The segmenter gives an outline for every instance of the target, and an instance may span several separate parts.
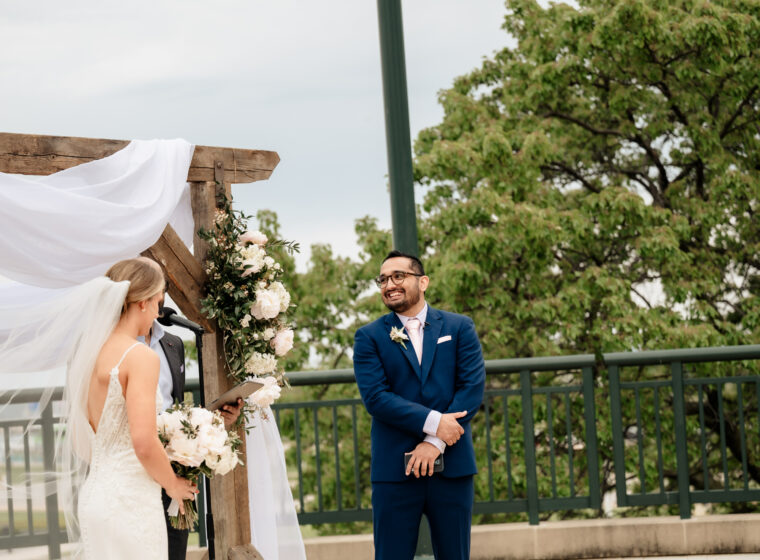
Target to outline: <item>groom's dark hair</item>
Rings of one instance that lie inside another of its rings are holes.
[[[383,263],[389,259],[394,258],[401,257],[406,258],[410,260],[411,267],[414,272],[421,275],[425,275],[424,268],[419,258],[413,255],[407,254],[402,252],[398,250],[393,250],[383,259]]]

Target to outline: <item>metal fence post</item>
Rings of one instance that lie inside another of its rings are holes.
[[[617,501],[617,506],[622,507],[627,506],[626,474],[622,419],[622,413],[620,387],[620,377],[619,366],[615,365],[610,365],[608,369],[609,381],[609,390],[612,436],[614,461],[615,479],[615,485]]]
[[[42,412],[41,419],[43,450],[43,460],[44,468],[47,473],[46,478],[46,484],[55,484],[55,475],[50,473],[56,472],[55,459],[55,434],[53,424],[54,420],[52,411],[53,401],[51,400],[46,405]],[[54,559],[61,559],[61,540],[57,493],[49,493],[46,497],[46,515],[49,558]]]
[[[538,525],[539,521],[539,510],[536,465],[534,425],[532,396],[531,375],[530,370],[522,370],[520,373],[524,440],[526,475],[526,486],[528,509],[529,523],[532,525]]]
[[[589,505],[594,508],[598,509],[601,505],[601,499],[599,473],[599,464],[597,442],[594,379],[592,368],[586,367],[582,369],[583,381],[584,409],[584,415],[588,469],[589,495]]]
[[[681,519],[689,519],[691,515],[690,490],[687,446],[686,435],[683,372],[682,363],[678,361],[671,364],[672,381],[674,401],[673,405],[674,411],[674,422],[678,483],[679,513]]]

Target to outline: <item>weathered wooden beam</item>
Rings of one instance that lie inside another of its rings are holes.
[[[211,488],[210,501],[213,517],[215,558],[227,559],[232,551],[240,551],[238,547],[250,544],[251,540],[248,494],[247,468],[239,465],[229,474],[211,479]],[[229,375],[224,349],[223,334],[219,331],[203,335],[203,359],[204,367],[203,388],[207,401],[212,400],[233,386],[233,382]],[[201,228],[212,229],[216,215],[217,186],[227,189],[225,185],[212,182],[191,183],[191,199],[196,229]],[[194,247],[195,258],[201,263],[205,262],[209,245],[195,234]],[[243,442],[241,452],[245,458],[245,433],[241,427],[239,434]]]
[[[169,282],[169,295],[188,319],[201,325],[208,332],[215,332],[216,324],[205,317],[200,308],[200,301],[203,296],[203,286],[206,279],[206,275],[201,265],[186,246],[171,225],[167,225],[160,239],[151,247],[141,254],[157,262],[162,268]]]
[[[48,175],[87,162],[103,158],[112,154],[126,146],[130,141],[70,137],[0,133],[0,172],[36,175]],[[188,181],[213,181],[219,178],[220,172],[215,167],[215,162],[220,162],[223,166],[223,183],[247,183],[267,179],[279,162],[279,155],[273,151],[201,146],[196,146],[188,175]]]
[[[212,478],[210,482],[210,502],[213,521],[213,530],[215,558],[222,559],[227,558],[228,552],[234,547],[251,543],[250,520],[248,497],[247,465],[239,465],[230,473]],[[203,334],[202,356],[204,367],[203,388],[207,403],[231,388],[235,384],[228,375],[222,332]],[[239,450],[246,464],[248,459],[246,455],[245,432],[241,427],[239,434],[242,440],[242,445]]]

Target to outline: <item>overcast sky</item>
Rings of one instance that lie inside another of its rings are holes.
[[[0,131],[118,139],[183,138],[196,144],[276,150],[282,160],[269,181],[239,186],[233,192],[238,207],[250,214],[263,207],[278,212],[284,237],[298,241],[303,248],[298,267],[304,268],[311,243],[330,243],[337,254],[356,255],[354,220],[366,214],[376,216],[384,228],[390,225],[376,0],[215,0],[132,0],[126,3],[109,0],[0,0],[0,67],[3,89],[0,106]],[[451,85],[454,78],[478,66],[483,58],[506,45],[509,37],[500,29],[506,11],[502,0],[406,0],[403,4],[412,139],[420,129],[438,123],[442,115],[436,92]]]

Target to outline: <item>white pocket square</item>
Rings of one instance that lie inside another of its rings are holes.
[[[450,336],[452,335],[448,335],[438,338],[437,343],[438,344],[448,341],[450,341],[452,337]]]

